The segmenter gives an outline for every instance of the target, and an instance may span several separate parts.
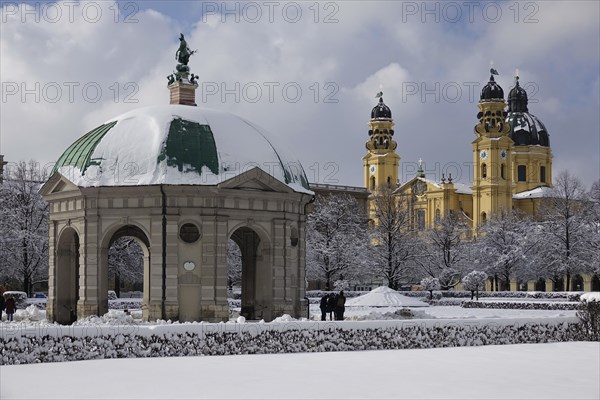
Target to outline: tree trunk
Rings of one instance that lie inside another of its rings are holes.
[[[115,287],[114,289],[116,294],[119,299],[120,297],[120,275],[117,271],[115,274]]]

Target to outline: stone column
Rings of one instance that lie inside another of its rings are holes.
[[[49,265],[48,276],[48,296],[46,310],[46,317],[48,321],[55,321],[56,311],[56,266],[57,226],[57,221],[52,221],[51,219],[49,226],[49,240],[48,245],[49,257],[48,261]],[[52,202],[49,206],[52,207]]]
[[[546,286],[545,288],[546,292],[553,292],[554,286],[554,282],[550,279],[546,279],[546,283],[545,281]]]
[[[157,320],[162,318],[161,302],[162,296],[162,214],[153,214],[151,221],[151,232],[153,233],[150,238],[150,248],[151,258],[148,276],[144,272],[144,298],[142,307],[143,319],[149,321]]]
[[[583,289],[585,292],[589,292],[592,291],[592,274],[586,273],[582,274],[581,273],[583,280]]]
[[[527,290],[530,291],[535,291],[535,289],[536,281],[531,280],[527,282]]]
[[[179,216],[175,215],[167,215],[166,240],[166,273],[165,310],[166,318],[172,320],[177,320],[179,315],[178,296],[178,242],[178,222]],[[162,264],[161,266],[161,297],[162,295]]]
[[[514,278],[510,278],[510,290],[513,291],[517,291],[519,290],[518,283],[517,279],[513,277]]]

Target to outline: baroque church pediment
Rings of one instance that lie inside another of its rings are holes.
[[[292,193],[293,191],[290,187],[264,171],[258,167],[255,167],[250,170],[245,172],[219,184],[218,187],[225,189],[247,190],[288,193]]]

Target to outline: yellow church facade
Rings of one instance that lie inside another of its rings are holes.
[[[482,90],[478,104],[477,123],[474,128],[475,137],[471,144],[473,157],[473,181],[470,185],[453,181],[452,176],[442,176],[440,180],[432,180],[425,176],[420,159],[418,173],[413,179],[401,184],[398,179],[398,167],[400,158],[394,136],[392,112],[381,96],[378,103],[372,110],[369,125],[369,139],[366,144],[367,154],[363,157],[364,185],[369,193],[368,211],[374,220],[373,200],[382,189],[392,189],[395,196],[403,196],[403,202],[409,209],[411,224],[409,228],[417,231],[431,228],[437,220],[448,215],[462,216],[471,226],[473,236],[477,235],[478,227],[493,215],[506,211],[518,210],[527,215],[533,216],[537,214],[541,201],[552,187],[552,154],[547,130],[543,123],[528,110],[527,92],[519,85],[519,76],[515,77],[515,83],[505,102],[503,89],[496,83],[493,74]],[[521,285],[513,279],[510,283],[510,290],[520,289],[552,291],[558,289],[552,281],[531,281]],[[582,281],[572,286],[574,290],[592,290],[592,275],[582,274]]]
[[[479,104],[478,122],[474,128],[475,138],[471,144],[473,155],[473,181],[471,185],[454,182],[451,176],[443,176],[438,182],[425,177],[420,160],[417,176],[401,185],[398,180],[398,168],[400,157],[397,153],[397,144],[394,138],[392,113],[381,97],[378,104],[372,110],[369,125],[369,140],[366,144],[367,153],[363,158],[365,187],[375,196],[377,191],[385,187],[393,188],[395,195],[406,197],[413,217],[412,224],[415,229],[422,230],[432,227],[437,218],[450,214],[461,215],[472,225],[473,232],[493,214],[517,209],[529,215],[535,214],[544,195],[551,186],[552,178],[552,153],[549,143],[549,136],[543,123],[528,111],[527,93],[520,85],[517,77],[508,97],[508,105],[504,99],[504,93],[491,74],[489,81],[482,89]]]

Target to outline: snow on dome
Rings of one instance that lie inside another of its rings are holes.
[[[114,118],[80,138],[67,149],[56,163],[55,170],[80,187],[153,185],[160,184],[187,185],[216,185],[257,167],[299,192],[311,193],[304,170],[298,159],[290,156],[274,145],[273,136],[249,121],[230,113],[203,108],[179,105],[161,105],[136,109]]]
[[[394,290],[384,286],[380,286],[366,294],[355,298],[350,299],[346,302],[346,306],[352,307],[353,306],[376,307],[428,307],[428,304],[419,300],[405,296]]]

